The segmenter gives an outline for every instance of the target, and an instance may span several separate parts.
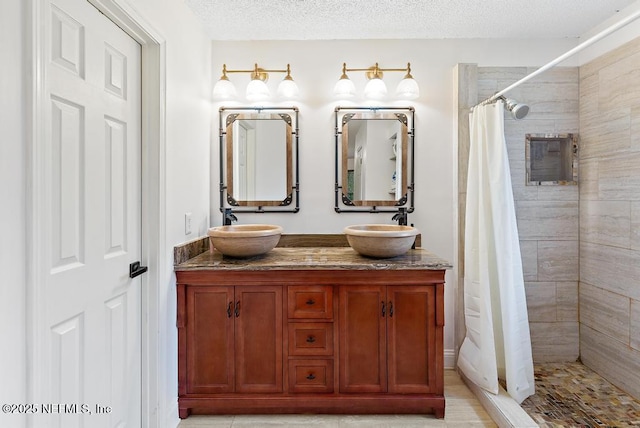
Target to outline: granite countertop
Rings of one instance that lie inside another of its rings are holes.
[[[175,271],[185,271],[215,269],[220,270],[295,270],[306,269],[329,270],[440,270],[452,268],[450,263],[425,249],[413,249],[403,255],[394,258],[378,259],[363,257],[349,247],[289,247],[283,248],[277,247],[264,255],[242,259],[225,257],[217,251],[205,251],[174,266]]]

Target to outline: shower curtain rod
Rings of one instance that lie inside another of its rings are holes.
[[[494,102],[501,98],[506,93],[536,76],[544,72],[570,57],[594,43],[632,22],[640,17],[640,9],[630,15],[591,37],[580,44],[521,79],[509,86],[496,93],[489,98],[475,105],[476,106]]]

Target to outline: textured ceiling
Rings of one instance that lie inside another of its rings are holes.
[[[578,37],[612,16],[636,0],[266,0],[183,0],[202,21],[210,37],[215,40],[319,40],[342,39],[433,39],[456,38],[553,38]]]

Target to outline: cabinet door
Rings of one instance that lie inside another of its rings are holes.
[[[384,286],[341,286],[339,293],[340,314],[339,323],[340,348],[339,355],[340,366],[339,370],[340,392],[349,393],[385,392],[387,387],[386,350],[386,298]]]
[[[282,334],[283,326],[282,321],[283,311],[281,286],[235,286],[235,329],[236,373],[236,392],[267,393],[283,391],[283,347]]]
[[[205,287],[188,287],[186,294],[186,306],[187,320],[186,324],[187,340],[186,352],[187,364],[187,393],[201,394],[229,392],[233,391],[233,383],[234,363],[233,352],[234,334],[232,314],[229,310],[234,298],[233,287],[226,287],[209,286]]]
[[[387,286],[388,308],[387,326],[388,330],[388,374],[389,378],[388,391],[392,393],[427,393],[432,392],[436,382],[435,332],[436,328],[435,299],[435,287],[427,286]]]

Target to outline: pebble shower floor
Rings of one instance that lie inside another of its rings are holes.
[[[541,427],[547,428],[566,427],[605,427],[609,428],[640,427],[640,402],[616,387],[588,368],[580,363],[571,363],[553,364],[547,363],[535,365],[536,394],[525,400],[521,406],[534,420]]]

